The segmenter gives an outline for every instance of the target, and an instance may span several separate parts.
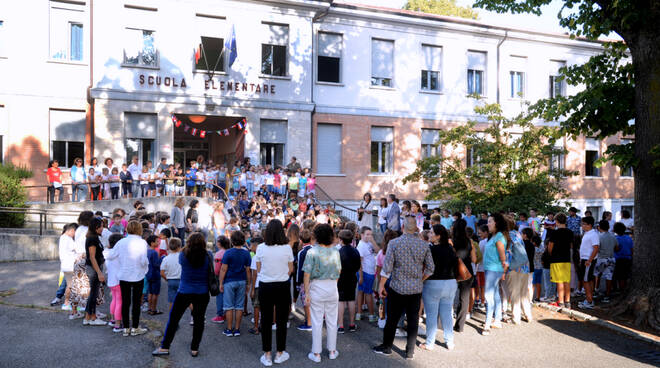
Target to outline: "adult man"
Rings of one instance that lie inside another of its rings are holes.
[[[466,222],[468,227],[472,228],[472,230],[476,233],[477,228],[476,223],[477,225],[477,218],[472,213],[472,209],[470,205],[466,205],[464,209],[465,214],[464,212],[463,218]]]
[[[400,232],[401,230],[400,216],[401,212],[398,203],[396,202],[396,198],[394,194],[389,194],[387,198],[388,207],[386,219],[387,223],[387,228],[394,231]]]
[[[390,355],[395,335],[396,327],[403,312],[407,314],[407,334],[406,359],[413,359],[419,321],[418,317],[424,280],[433,274],[435,267],[428,243],[417,237],[418,230],[415,217],[406,217],[404,224],[405,233],[401,236],[390,241],[383,265],[379,287],[379,293],[383,299],[387,296],[387,320],[383,332],[383,343],[372,350],[377,354]],[[385,284],[388,278],[390,279],[390,286],[385,289]]]
[[[140,193],[140,183],[138,179],[142,171],[142,167],[139,163],[138,156],[132,156],[132,163],[129,165],[128,170],[130,173],[132,178],[132,185],[131,189],[133,198],[137,198]]]
[[[286,167],[287,171],[295,173],[301,170],[301,166],[297,161],[297,159],[294,155],[291,159],[291,161]]]
[[[584,282],[584,287],[586,294],[586,300],[579,304],[578,307],[584,309],[592,309],[594,305],[593,301],[594,275],[595,261],[599,250],[600,240],[598,233],[594,228],[594,218],[590,216],[587,216],[582,219],[581,225],[584,232],[580,247],[580,263],[577,270],[578,278]]]
[[[566,227],[567,217],[565,214],[561,213],[556,216],[556,229],[550,233],[548,243],[548,252],[550,256],[550,272],[551,282],[556,283],[558,298],[557,302],[559,307],[570,308],[570,291],[571,269],[571,249],[574,242],[574,233]]]
[[[608,304],[612,286],[612,281],[615,265],[614,250],[618,243],[616,237],[609,230],[609,220],[600,220],[598,227],[600,244],[595,269],[596,280],[595,284],[596,286],[600,285],[600,279],[604,277],[606,284],[606,292],[605,296],[601,301]]]

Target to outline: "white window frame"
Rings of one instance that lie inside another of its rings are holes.
[[[550,60],[549,79],[549,92],[548,96],[551,98],[554,98],[566,95],[566,86],[565,81],[558,82],[555,80],[561,76],[559,69],[566,66],[566,61]],[[556,89],[557,83],[559,83],[560,89],[559,94],[557,94]]]
[[[593,171],[595,175],[587,175],[587,152],[596,152],[597,154],[596,159],[600,158],[602,153],[601,150],[601,145],[602,147],[601,141],[595,138],[586,138],[585,140],[584,163],[584,176],[588,178],[602,178],[601,168],[594,166]],[[589,141],[592,140],[597,144],[597,149],[593,149],[594,143]]]
[[[4,58],[8,55],[6,55],[7,51],[7,24],[5,19],[0,19],[0,58]]]
[[[159,52],[156,35],[158,33],[152,29],[147,29],[136,27],[124,27],[124,42],[128,41],[129,37],[128,38],[129,32],[134,32],[138,31],[145,32],[151,32],[153,39],[153,46],[155,50],[154,60],[154,64],[148,64],[143,62],[143,57],[144,47],[139,51],[137,56],[138,62],[134,63],[127,62],[126,46],[122,50],[123,54],[122,65],[124,67],[146,68],[149,69],[160,69],[160,61]]]
[[[440,129],[422,128],[421,131],[421,158],[423,159],[431,157],[438,156],[442,155],[442,147],[438,142],[439,140],[438,133]],[[430,132],[427,134],[433,134],[434,138],[432,140],[435,142],[429,142],[424,140],[425,132]]]
[[[467,95],[475,94],[475,93],[482,97],[486,97],[487,85],[486,80],[487,76],[488,60],[488,54],[486,51],[478,50],[467,50],[466,58],[467,62],[466,85],[465,84]],[[470,92],[469,87],[470,83],[470,79],[472,79],[472,85],[475,86],[476,78],[475,78],[479,73],[481,76],[481,92],[475,91]],[[475,57],[479,54],[483,55],[483,65],[471,64],[470,60],[473,53]],[[472,72],[472,76],[470,76],[470,72]]]
[[[259,70],[260,76],[270,78],[289,78],[289,66],[290,58],[289,54],[290,50],[290,26],[287,24],[274,23],[266,22],[262,22],[262,27],[266,28],[262,37],[260,57],[259,66]],[[284,73],[280,75],[273,74],[274,67],[274,57],[271,63],[271,73],[264,73],[263,68],[263,46],[270,46],[274,55],[274,46],[284,47],[285,49],[284,56],[285,54],[284,67]],[[272,32],[271,27],[286,27],[286,40],[277,40],[277,37],[274,37]]]
[[[317,69],[316,82],[322,84],[343,84],[343,74],[344,48],[344,34],[340,33],[325,31],[319,31],[317,36],[319,48],[317,51],[316,60]],[[339,47],[339,73],[338,77],[339,81],[337,82],[323,81],[319,80],[319,72],[320,70],[318,61],[319,57],[336,57],[332,56],[324,55],[321,50],[321,36],[322,34],[334,36],[338,36],[340,38]]]
[[[386,126],[370,126],[370,146],[369,148],[370,152],[369,156],[370,164],[370,175],[389,175],[393,174],[394,170],[393,158],[394,156],[394,128]],[[391,131],[392,137],[389,141],[385,140],[374,140],[372,136],[372,130],[375,128],[386,128]],[[377,143],[378,149],[378,160],[377,158],[378,166],[377,171],[372,171],[371,162],[371,148],[373,145],[373,143]],[[384,144],[389,144],[390,148],[388,154],[389,157],[383,157],[383,148]]]
[[[395,41],[390,39],[385,39],[373,37],[372,36],[370,46],[370,65],[371,69],[370,78],[370,87],[375,88],[395,89],[395,79],[394,77],[396,73],[395,68]],[[392,47],[391,58],[391,76],[388,78],[383,76],[374,76],[375,72],[373,67],[374,47],[374,41],[379,42],[387,42],[391,43]],[[389,85],[384,85],[384,83],[389,79]]]
[[[421,44],[422,50],[421,50],[424,57],[424,64],[421,70],[420,90],[426,92],[441,92],[443,89],[443,83],[442,73],[444,49],[440,46],[428,44]],[[436,73],[436,89],[431,88],[432,75]],[[430,53],[432,57],[431,65],[428,64],[429,60],[426,60],[427,56],[427,50],[431,50]],[[436,51],[439,50],[439,60],[435,60],[433,51]],[[423,86],[424,78],[426,81],[427,87]],[[424,76],[424,72],[426,72],[426,79]]]
[[[549,161],[549,168],[552,172],[557,170],[561,171],[565,170],[565,162],[566,158],[564,153],[557,154],[552,154]],[[564,150],[565,146],[563,140],[559,140],[555,142],[554,148]],[[557,161],[559,167],[555,167],[554,162]]]
[[[50,1],[49,12],[49,41],[48,60],[53,62],[68,63],[85,63],[87,59],[85,47],[87,38],[86,31],[86,9],[84,5],[55,1]],[[71,58],[72,27],[79,24],[82,28],[81,41],[81,57],[79,60]],[[53,36],[55,32],[61,32],[67,34],[59,38]],[[63,57],[55,57],[55,51],[63,52]],[[66,15],[54,16],[54,12],[66,12]],[[63,45],[55,45],[58,41],[64,43]],[[56,50],[57,46],[61,49]]]
[[[526,76],[524,71],[517,71],[513,70],[509,72],[510,78],[510,99],[522,99],[526,97]],[[520,83],[514,83],[518,81]],[[516,89],[520,87],[520,90]]]

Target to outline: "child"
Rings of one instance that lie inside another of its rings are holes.
[[[258,237],[253,238],[251,253],[251,263],[250,267],[251,273],[250,296],[253,308],[254,314],[254,327],[249,330],[250,334],[258,335],[260,329],[259,325],[260,313],[260,304],[258,296],[259,292],[258,290],[259,286],[259,282],[257,270],[256,259],[255,255],[258,245],[263,242],[263,238]]]
[[[541,258],[543,290],[544,296],[540,298],[540,301],[545,302],[554,302],[556,295],[556,288],[555,284],[551,282],[550,277],[550,256],[547,247],[542,246],[543,242],[539,235],[535,234],[531,240],[533,244],[537,247],[544,247]]]
[[[230,237],[232,233],[236,231],[240,232],[240,228],[238,225],[238,218],[234,217],[233,216],[230,220],[228,225],[226,225],[225,230],[225,235],[229,237]]]
[[[59,240],[59,257],[61,264],[61,272],[63,275],[66,286],[64,297],[64,303],[62,307],[63,310],[72,310],[72,316],[76,312],[75,308],[71,308],[70,299],[70,292],[72,285],[72,281],[75,262],[78,256],[76,249],[76,245],[74,241],[75,233],[78,225],[74,223],[71,223],[64,226],[62,233]]]
[[[532,228],[526,228],[521,231],[526,250],[530,245],[533,249],[532,258],[530,261],[530,270],[533,274],[532,280],[532,284],[534,291],[532,300],[538,302],[541,295],[543,273],[542,256],[545,249],[542,242],[539,244],[534,244],[530,241],[534,236]]]
[[[547,218],[542,222],[543,228],[542,239],[545,243],[546,239],[549,239],[549,235],[556,227],[556,222],[554,219],[554,213],[552,212],[548,212],[546,216]]]
[[[480,301],[478,307],[481,310],[485,310],[485,295],[484,297],[485,289],[485,272],[483,260],[478,264],[477,271],[477,279],[479,287],[479,299]],[[479,226],[478,230],[479,242],[479,247],[482,254],[484,254],[485,248],[487,244],[489,236],[488,226],[485,224]]]
[[[303,229],[300,233],[299,237],[302,244],[302,248],[297,255],[298,258],[297,263],[297,287],[299,290],[299,299],[305,301],[305,291],[303,282],[304,278],[303,266],[307,252],[312,248],[312,232],[307,229]],[[304,306],[305,318],[305,323],[298,326],[298,329],[304,331],[311,331],[311,315],[310,306],[305,304]]]
[[[183,196],[185,192],[185,177],[182,169],[178,168],[176,171],[175,175],[174,186],[174,194],[177,196]]]
[[[249,230],[252,232],[259,232],[260,230],[260,226],[258,222],[257,221],[257,217],[255,216],[253,216],[249,225]]]
[[[356,326],[354,320],[356,309],[355,297],[357,284],[359,280],[364,280],[362,270],[360,253],[351,245],[353,238],[353,233],[349,230],[340,230],[339,235],[342,245],[339,251],[341,262],[341,272],[338,281],[339,304],[338,309],[338,333],[344,334],[344,310],[347,305],[349,313],[349,324],[348,331],[352,332],[356,331]]]
[[[186,181],[185,180],[186,186],[186,195],[189,196],[194,195],[195,191],[195,180],[196,176],[194,172],[192,171],[190,167],[186,168],[186,173],[185,177]]]
[[[362,278],[359,283],[358,291],[357,304],[359,309],[366,301],[368,309],[368,316],[369,322],[377,322],[377,317],[374,311],[373,286],[375,278],[375,268],[376,264],[375,255],[380,248],[376,244],[372,236],[372,232],[370,228],[365,226],[361,230],[361,239],[358,244],[357,249],[361,258]],[[356,320],[361,320],[361,314],[359,310],[355,317]]]
[[[201,167],[196,173],[196,181],[197,197],[203,197],[205,186],[206,175],[204,167]]]
[[[118,258],[110,260],[106,259],[106,265],[108,277],[107,278],[107,285],[110,289],[112,294],[112,301],[110,305],[110,312],[111,318],[110,325],[114,321],[113,333],[123,332],[122,323],[122,300],[121,291],[119,283],[118,274],[120,267]],[[109,238],[107,249],[104,250],[104,257],[114,247],[117,242],[123,238],[123,234],[113,233]]]
[[[160,293],[160,267],[162,259],[159,257],[158,250],[160,242],[159,238],[154,235],[150,235],[146,240],[149,247],[147,253],[147,257],[149,261],[149,268],[146,276],[148,284],[148,315],[158,315],[164,313],[157,309],[158,297]]]
[[[102,182],[101,193],[102,198],[105,199],[111,198],[110,187],[110,173],[108,168],[104,167],[101,172],[100,181]]]
[[[160,267],[160,275],[168,283],[168,296],[169,310],[171,310],[172,304],[176,296],[179,286],[181,274],[181,266],[179,263],[179,253],[181,250],[181,240],[175,237],[169,241],[168,247],[170,252],[170,254],[163,258]]]
[[[157,236],[159,237],[159,257],[164,257],[168,255],[167,248],[168,250],[168,244],[171,237],[171,230],[168,228],[164,228],[159,232]],[[167,219],[169,222],[169,215]]]
[[[157,169],[156,173],[154,175],[154,179],[156,187],[156,196],[160,196],[162,195],[164,196],[163,190],[164,188],[164,184],[163,180],[165,176],[161,167],[159,166]]]
[[[141,196],[146,198],[149,194],[149,186],[150,174],[148,173],[148,169],[145,165],[142,169],[142,173],[139,176],[141,192]]]
[[[100,198],[100,186],[99,182],[101,179],[101,175],[97,174],[94,168],[90,168],[89,171],[89,175],[87,176],[92,198],[93,201],[101,199]]]
[[[109,178],[110,184],[109,183],[110,189],[110,198],[113,199],[119,199],[120,182],[120,178],[118,168],[114,167]]]
[[[218,250],[214,256],[214,270],[216,275],[220,275],[220,270],[222,266],[222,261],[224,254],[226,250],[230,249],[231,245],[229,238],[222,235],[217,237],[217,246]],[[225,322],[223,303],[223,294],[221,291],[216,297],[216,317],[212,318],[212,322],[221,324]]]
[[[240,325],[243,314],[242,314],[246,292],[246,287],[251,281],[251,273],[250,269],[251,261],[249,252],[242,247],[245,245],[245,238],[242,232],[238,231],[234,231],[231,235],[230,239],[233,247],[227,250],[223,256],[219,278],[220,290],[223,294],[223,306],[227,323],[226,328],[223,333],[229,337],[235,337],[240,336]]]
[[[130,193],[131,193],[132,178],[131,174],[127,169],[127,165],[123,163],[121,171],[119,174],[119,177],[121,181],[121,187],[122,197],[124,198],[128,198]]]

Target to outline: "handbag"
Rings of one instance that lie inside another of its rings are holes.
[[[471,278],[472,276],[471,274],[460,257],[457,257],[457,271],[456,280],[460,282],[461,281],[465,281]]]
[[[215,274],[213,266],[213,260],[209,253],[208,256],[208,261],[209,259],[207,271],[208,281],[209,292],[211,296],[216,296],[220,294],[219,286],[219,282],[217,277]]]

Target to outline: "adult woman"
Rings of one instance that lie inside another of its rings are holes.
[[[126,238],[121,239],[107,254],[107,260],[115,259],[119,259],[119,267],[118,278],[120,282],[120,286],[122,298],[122,321],[124,329],[123,336],[135,336],[143,334],[148,330],[139,327],[140,309],[140,302],[144,282],[143,281],[148,270],[147,250],[148,246],[145,240],[141,237],[143,229],[138,221],[129,221],[126,229],[128,234]],[[129,323],[130,319],[129,310],[132,310],[132,326],[129,330]]]
[[[481,334],[486,335],[490,334],[491,323],[493,328],[501,328],[502,310],[499,290],[500,282],[504,277],[504,273],[508,267],[505,256],[505,249],[510,241],[507,222],[502,214],[494,213],[488,219],[488,224],[489,233],[492,235],[485,247],[484,254],[485,284],[485,296],[487,303],[486,320]],[[493,314],[495,321],[493,324]]]
[[[387,229],[387,214],[388,208],[387,199],[383,197],[383,198],[380,199],[380,206],[378,209],[378,223],[382,234],[383,233],[384,234]]]
[[[411,203],[411,207],[410,216],[414,217],[416,221],[417,226],[420,232],[423,231],[424,223],[425,218],[423,213],[422,212],[421,206],[418,201],[414,200]]]
[[[151,354],[156,355],[169,355],[169,349],[175,335],[178,324],[188,306],[192,304],[193,328],[193,335],[190,350],[191,356],[198,357],[199,347],[204,332],[204,317],[209,301],[208,269],[211,258],[206,249],[206,241],[203,234],[196,232],[189,236],[187,245],[179,255],[179,262],[181,266],[181,277],[178,291],[173,303],[163,339],[160,346]]]
[[[173,208],[171,212],[170,217],[172,228],[173,235],[178,237],[182,241],[182,245],[184,244],[185,234],[185,215],[183,210],[185,203],[184,197],[178,197],[175,202],[175,206]]]
[[[256,254],[256,264],[259,281],[259,299],[262,312],[261,317],[262,334],[261,334],[263,354],[260,360],[263,365],[272,366],[273,361],[278,364],[288,360],[289,354],[285,351],[286,347],[287,322],[291,301],[290,285],[288,281],[293,269],[293,254],[292,249],[288,244],[281,222],[275,219],[270,221],[266,228],[264,243],[258,246]],[[275,308],[276,322],[276,336],[277,354],[273,360],[272,356],[272,333],[269,329],[273,322],[273,313],[268,312]]]
[[[92,157],[90,161],[88,169],[94,168],[95,172],[99,173],[101,172],[101,168],[99,166],[98,161],[96,157]]]
[[[425,350],[432,350],[435,345],[435,341],[437,326],[438,314],[440,315],[446,347],[450,350],[454,348],[452,324],[452,312],[453,302],[457,288],[456,276],[457,272],[457,256],[455,251],[449,243],[447,230],[441,224],[435,224],[432,228],[432,240],[431,251],[435,267],[433,275],[428,278],[424,283],[422,296],[427,317],[426,320],[426,342],[419,346]]]
[[[83,166],[83,161],[80,157],[79,158],[74,159],[74,166],[71,168],[70,173],[72,185],[72,201],[85,201],[88,191],[87,190],[87,174]]]
[[[104,249],[99,237],[104,229],[103,222],[100,218],[95,217],[90,222],[85,244],[86,262],[86,273],[89,280],[90,290],[85,310],[86,315],[82,325],[100,326],[108,324],[104,321],[97,318],[96,311],[98,291],[102,284],[106,279],[101,269],[105,261],[104,257],[102,253]]]
[[[300,249],[300,227],[294,223],[289,226],[286,233],[286,238],[287,236],[289,246],[291,246],[294,258],[294,270],[298,270],[298,265],[297,260]],[[297,272],[293,272],[290,279],[293,284],[293,296],[292,311],[295,310],[295,304],[297,300],[299,295],[299,290],[294,286],[303,280],[297,280]]]
[[[458,282],[459,298],[459,303],[454,330],[458,332],[462,332],[467,318],[471,288],[473,282],[473,278],[475,274],[471,264],[476,263],[476,253],[469,238],[466,233],[467,222],[463,219],[459,219],[453,224],[452,239],[452,243],[457,255],[463,262],[472,276],[466,280]]]
[[[57,160],[51,160],[48,165],[47,173],[46,174],[49,185],[47,189],[47,197],[48,203],[55,203],[55,191],[58,190],[58,200],[60,203],[63,199],[62,182],[62,173]]]
[[[199,201],[195,199],[192,199],[189,205],[189,209],[186,214],[186,226],[189,232],[193,232],[197,231],[199,218],[197,208],[199,204]]]
[[[106,159],[105,157],[104,164],[100,167],[101,171],[103,168],[107,168],[109,172],[112,172],[112,170],[115,166],[114,167],[114,162],[112,158],[108,157]]]
[[[373,227],[372,214],[373,210],[372,195],[368,192],[363,195],[363,199],[360,203],[358,210],[357,209],[358,215],[358,224],[360,228],[366,226],[371,228]]]
[[[329,352],[329,358],[332,360],[337,358],[339,353],[336,349],[337,330],[338,294],[337,283],[341,270],[341,262],[339,252],[334,245],[334,231],[328,224],[319,224],[314,229],[314,237],[320,246],[310,249],[306,255],[303,268],[304,273],[305,305],[310,305],[312,325],[312,350],[307,357],[318,364],[321,360],[323,327],[324,317],[327,330],[327,348]]]

